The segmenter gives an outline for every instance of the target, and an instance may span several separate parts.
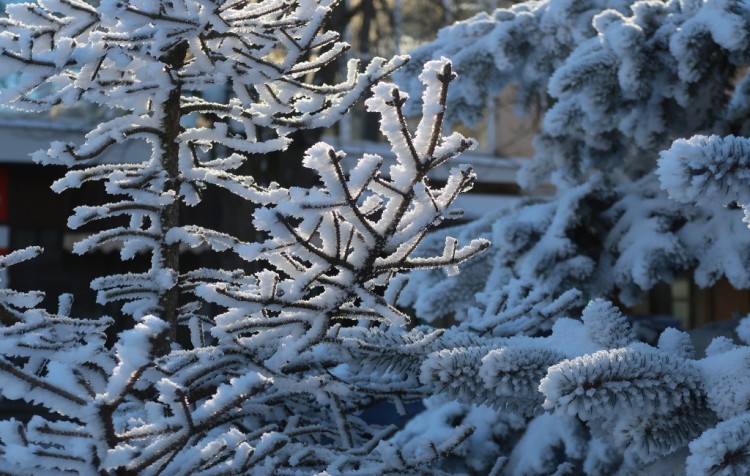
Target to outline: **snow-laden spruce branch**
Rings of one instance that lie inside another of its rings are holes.
[[[543,443],[534,451],[519,442],[518,451],[530,451],[542,459],[536,463],[514,450],[482,464],[486,467],[505,465],[505,471],[553,472],[561,464],[586,468],[586,474],[611,473],[617,469],[639,471],[666,458],[675,458],[675,465],[686,465],[688,475],[746,471],[749,445],[746,424],[748,395],[745,389],[750,378],[744,370],[750,348],[720,336],[711,343],[704,358],[696,358],[689,334],[669,328],[662,333],[656,347],[639,342],[627,319],[609,302],[595,299],[586,306],[579,321],[558,316],[547,337],[486,337],[457,327],[448,331],[417,329],[405,335],[374,329],[344,329],[340,332],[357,370],[395,388],[414,388],[421,384],[425,396],[436,395],[442,406],[428,405],[428,412],[415,418],[414,428],[427,424],[441,428],[440,423],[427,423],[424,419],[442,419],[440,408],[448,412],[453,400],[483,406],[476,412],[503,425],[502,414],[528,419],[525,438],[540,438]],[[567,461],[551,458],[557,444],[565,445]],[[415,451],[410,440],[398,435],[395,439]],[[564,431],[559,440],[543,434]],[[470,410],[463,424],[472,422]],[[747,331],[738,331],[745,339]]]
[[[669,149],[662,152],[657,171],[662,187],[669,192],[670,198],[686,203],[694,203],[710,206],[725,206],[733,203],[744,205],[750,202],[750,145],[748,138],[729,135],[723,138],[717,135],[707,136],[698,135],[691,138],[676,140]]]

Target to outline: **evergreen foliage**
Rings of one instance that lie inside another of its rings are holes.
[[[485,279],[465,273],[450,281],[429,270],[415,273],[400,300],[430,322],[451,315],[462,330],[482,337],[463,352],[453,348],[442,353],[464,357],[465,366],[483,365],[480,371],[456,368],[456,359],[426,358],[435,380],[442,375],[433,367],[443,365],[447,374],[461,376],[463,393],[442,384],[446,392],[465,402],[468,392],[477,396],[472,403],[485,405],[477,432],[492,435],[494,446],[484,446],[496,456],[445,462],[466,471],[524,474],[579,472],[587,474],[741,474],[748,472],[742,415],[747,413],[746,347],[723,337],[713,340],[704,357],[695,354],[689,335],[671,328],[663,332],[656,347],[640,342],[621,312],[605,301],[593,300],[580,312],[575,302],[562,299],[576,288],[588,299],[615,295],[626,304],[635,303],[643,291],[689,270],[699,286],[709,286],[725,276],[737,288],[750,288],[748,253],[750,234],[742,220],[747,201],[747,83],[749,10],[740,1],[585,1],[543,0],[480,15],[440,31],[437,40],[414,51],[412,60],[396,77],[408,91],[415,85],[413,72],[427,59],[446,55],[463,74],[457,81],[458,92],[449,98],[449,120],[473,124],[481,118],[488,96],[513,83],[518,87],[518,111],[541,113],[541,130],[535,140],[535,155],[518,176],[522,184],[530,187],[549,180],[558,187],[552,199],[530,199],[459,228],[442,230],[443,236],[469,233],[487,238],[493,245],[472,265]],[[407,441],[422,422],[440,419],[449,408],[454,422],[475,421],[476,408],[456,405],[445,397],[432,397],[427,408],[397,437]],[[509,396],[527,395],[533,409],[514,408],[512,402],[486,397],[514,384]],[[504,426],[512,409],[519,415],[537,415],[522,425]],[[475,374],[489,384],[484,390],[465,381]],[[422,251],[435,250],[441,237],[427,239]],[[513,318],[514,303],[529,303],[528,308]],[[738,326],[739,337],[746,344],[747,320]],[[507,315],[515,328],[492,316]],[[557,298],[570,305],[554,309]],[[551,441],[532,448],[528,441]],[[520,385],[516,375],[534,381]]]

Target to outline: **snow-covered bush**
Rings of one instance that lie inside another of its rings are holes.
[[[445,186],[431,186],[426,175],[474,144],[457,133],[444,138],[442,128],[448,86],[455,76],[448,61],[429,62],[424,71],[424,116],[412,135],[401,112],[407,98],[393,84],[375,84],[405,61],[375,59],[360,73],[356,61],[349,63],[347,78],[339,84],[315,84],[311,74],[341,55],[347,47],[323,27],[335,1],[101,1],[95,6],[79,0],[45,0],[9,5],[0,21],[0,69],[19,71],[18,79],[0,92],[0,103],[31,112],[87,100],[113,112],[79,144],[55,143],[33,156],[39,163],[69,166],[69,172],[53,186],[57,192],[93,181],[102,181],[113,202],[77,208],[69,223],[72,228],[102,221],[102,229],[75,245],[80,254],[104,244],[117,244],[123,259],[150,256],[148,269],[97,278],[92,284],[100,303],[119,303],[123,314],[117,326],[111,317],[71,316],[72,296],[62,296],[56,314],[38,308],[42,293],[0,292],[0,396],[24,400],[41,408],[28,422],[13,418],[0,422],[0,460],[6,474],[310,474],[325,471],[331,474],[433,473],[431,463],[447,455],[473,432],[468,425],[451,432],[428,452],[409,459],[386,440],[396,429],[369,424],[358,416],[362,409],[381,401],[402,403],[426,395],[423,386],[361,374],[351,364],[352,352],[379,352],[378,333],[405,334],[410,318],[395,307],[407,270],[439,267],[454,275],[459,264],[486,249],[487,241],[445,239],[442,251],[432,256],[412,256],[421,240],[444,220],[461,214],[452,204],[459,193],[471,187],[474,175],[469,166],[454,167]],[[320,185],[306,190],[273,183],[266,187],[237,170],[258,155],[286,148],[292,130],[330,126],[373,85],[367,107],[382,116],[381,129],[397,157],[394,164],[370,154],[354,162],[322,142],[309,149],[302,163],[320,176]],[[268,239],[257,244],[186,222],[179,207],[199,203],[203,190],[214,185],[257,204],[253,226]],[[201,246],[237,255],[258,272],[220,269],[185,269],[180,262],[180,248]],[[136,139],[151,146],[151,155],[104,162],[102,155],[114,145]],[[233,96],[226,102],[209,101],[203,93],[218,85],[230,87]],[[3,258],[0,268],[28,259],[42,251],[34,247]],[[364,333],[356,342],[349,334]],[[195,120],[200,113],[213,120]]]

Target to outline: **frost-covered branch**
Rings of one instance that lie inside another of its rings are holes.
[[[235,341],[242,335],[252,335],[252,326],[234,324],[243,316],[264,313],[280,322],[286,320],[299,336],[280,361],[284,364],[322,341],[337,319],[375,320],[394,325],[404,325],[409,318],[395,307],[396,290],[404,281],[397,273],[420,267],[452,268],[482,251],[488,243],[478,239],[460,248],[454,240],[448,240],[442,255],[431,258],[409,258],[419,241],[445,218],[455,214],[451,206],[458,192],[470,187],[473,175],[468,168],[455,168],[443,189],[431,189],[426,179],[428,172],[441,164],[446,156],[458,155],[473,143],[456,134],[438,141],[435,131],[440,131],[443,107],[440,102],[425,108],[425,115],[415,137],[410,135],[401,110],[405,99],[394,85],[379,84],[367,106],[383,116],[382,129],[396,153],[396,164],[384,171],[382,157],[367,154],[346,174],[344,156],[322,142],[310,149],[303,163],[318,173],[325,187],[308,190],[292,189],[274,207],[258,210],[254,224],[273,238],[262,244],[240,247],[248,259],[265,259],[278,270],[258,273],[253,286],[212,285],[203,289],[204,295],[227,307],[236,308],[222,318],[216,332],[223,339]],[[435,62],[427,67],[423,76],[428,91],[435,88],[433,101],[444,101],[452,73],[448,62]]]

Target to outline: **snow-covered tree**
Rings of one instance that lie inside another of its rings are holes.
[[[401,294],[400,304],[411,305],[420,317],[430,320],[449,315],[457,319],[459,328],[428,335],[432,343],[408,365],[441,395],[427,400],[427,411],[413,419],[395,439],[418,455],[422,446],[414,439],[424,431],[440,435],[457,422],[477,425],[475,433],[445,465],[455,471],[501,474],[563,474],[571,471],[589,474],[745,474],[747,470],[745,346],[724,338],[715,340],[699,360],[687,334],[668,328],[654,346],[639,342],[620,312],[604,301],[592,301],[580,312],[580,297],[616,296],[625,303],[634,303],[644,291],[689,269],[698,285],[708,286],[725,276],[736,288],[750,287],[750,234],[741,221],[746,201],[745,140],[728,135],[747,135],[747,87],[750,11],[740,1],[590,1],[541,0],[483,14],[440,31],[437,41],[417,50],[397,79],[408,91],[416,88],[415,73],[427,59],[448,56],[462,73],[449,100],[449,120],[473,124],[481,117],[487,96],[516,83],[519,111],[540,111],[542,119],[533,157],[519,174],[523,185],[532,186],[549,180],[558,187],[553,199],[531,199],[458,228],[441,230],[416,252],[435,253],[445,236],[485,236],[493,245],[452,281],[432,271],[417,272]],[[690,207],[670,199],[655,172],[659,152],[667,149],[660,179],[676,198],[691,202]],[[715,133],[673,143],[676,138]],[[398,344],[415,347],[409,339]]]
[[[58,191],[101,180],[113,202],[77,208],[69,223],[73,228],[101,220],[110,225],[77,244],[74,251],[81,254],[103,244],[119,243],[122,259],[150,256],[148,270],[97,278],[92,284],[101,303],[119,303],[133,324],[114,326],[112,317],[71,317],[72,296],[62,296],[55,314],[38,307],[42,294],[5,291],[0,296],[2,398],[23,400],[43,407],[28,422],[13,418],[0,422],[0,459],[6,474],[314,474],[432,473],[431,463],[447,455],[471,434],[471,426],[457,429],[424,454],[406,459],[398,447],[385,441],[396,429],[369,424],[357,416],[363,408],[384,400],[401,403],[426,395],[424,390],[399,381],[367,378],[350,365],[352,351],[374,349],[380,344],[366,337],[354,343],[348,333],[403,333],[409,318],[395,306],[409,269],[441,267],[454,275],[459,264],[486,249],[487,241],[445,239],[443,251],[433,256],[412,256],[422,239],[444,220],[461,214],[451,203],[475,179],[470,167],[454,167],[445,186],[433,187],[426,175],[474,144],[457,133],[444,138],[442,128],[448,86],[455,76],[448,61],[429,63],[424,70],[424,116],[412,135],[402,113],[407,97],[391,84],[377,84],[366,106],[382,116],[381,129],[394,150],[395,164],[371,154],[353,162],[322,142],[309,149],[302,163],[320,177],[320,185],[307,190],[270,183],[268,187],[236,170],[260,154],[285,149],[292,130],[330,126],[368,89],[406,60],[374,60],[360,73],[355,60],[341,84],[314,84],[311,75],[344,52],[347,46],[322,28],[334,1],[103,1],[94,6],[78,0],[44,0],[37,4],[11,4],[0,21],[0,68],[20,73],[0,94],[2,104],[32,112],[86,100],[111,110],[110,119],[98,125],[81,144],[56,143],[33,156],[40,163],[65,165],[71,170],[52,187]],[[253,224],[268,240],[255,243],[182,221],[179,206],[199,203],[203,189],[219,186],[258,205]],[[179,249],[199,246],[236,254],[258,272],[218,269],[182,269]],[[131,140],[146,141],[152,149],[149,157],[124,157],[114,164],[101,158],[113,145]],[[231,87],[233,97],[225,103],[210,100],[203,93],[218,85]],[[32,247],[2,259],[3,269],[42,251]],[[223,309],[218,316],[207,312],[204,303]],[[196,121],[198,114],[211,114],[215,121]]]

